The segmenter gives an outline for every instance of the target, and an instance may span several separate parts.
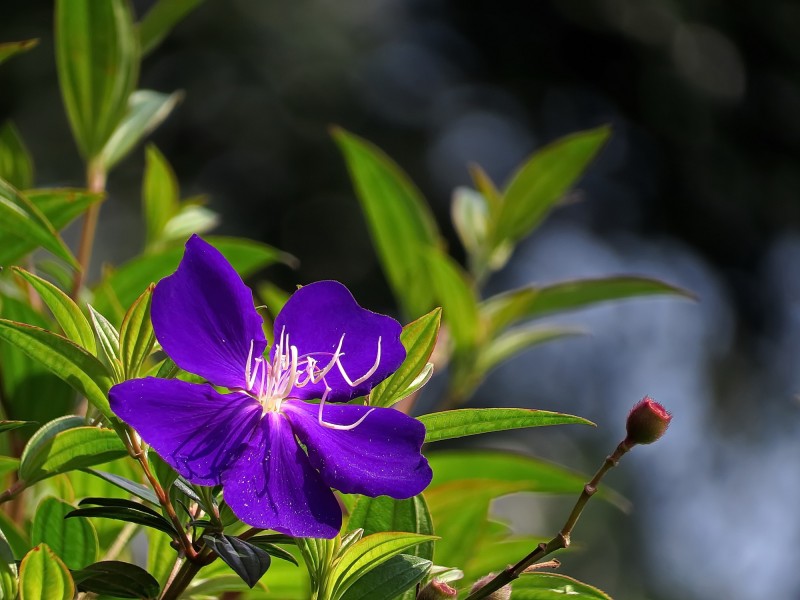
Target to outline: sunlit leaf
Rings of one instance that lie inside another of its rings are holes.
[[[566,424],[592,424],[591,422],[576,416],[546,411],[517,408],[479,408],[477,409],[458,409],[423,415],[417,418],[426,426],[426,443],[496,431]]]
[[[413,587],[423,579],[430,569],[433,563],[429,560],[412,555],[400,554],[390,558],[383,564],[364,575],[349,588],[342,596],[342,600],[396,600],[401,593]]]
[[[384,496],[373,498],[365,496],[357,496],[357,502],[348,520],[347,531],[362,529],[365,536],[388,531],[417,533],[424,535],[434,535],[433,526],[426,502],[422,494],[411,498],[399,500]],[[409,553],[431,560],[433,556],[433,545],[430,541],[421,544]]]
[[[126,0],[56,0],[55,37],[57,66],[62,96],[77,145],[86,159],[93,160],[99,155],[126,113],[130,95],[135,88],[139,69],[138,37],[134,30],[130,5]]]
[[[73,266],[77,266],[77,262],[53,226],[42,213],[28,198],[2,179],[0,179],[0,232],[14,236],[35,247],[40,246],[44,248]]]
[[[113,417],[108,404],[107,393],[111,383],[111,379],[105,366],[93,356],[72,342],[61,336],[37,327],[0,318],[0,339],[12,344],[34,359],[86,397],[88,401],[107,417]]]
[[[15,272],[26,280],[34,289],[53,314],[67,338],[85,349],[92,355],[96,352],[95,338],[90,324],[75,302],[63,291],[51,283],[23,269],[16,268]]]
[[[22,560],[19,570],[19,600],[72,600],[75,593],[75,587],[68,569],[59,557],[45,544],[40,544],[32,549]]]
[[[203,0],[158,0],[143,17],[139,25],[139,36],[143,55],[149,54],[183,18],[203,2]]]
[[[406,358],[398,370],[372,390],[370,394],[370,405],[382,407],[390,406],[407,395],[407,390],[421,373],[425,370],[436,343],[440,326],[442,310],[437,308],[404,327],[400,337],[401,342],[406,350]]]
[[[54,230],[60,230],[85,211],[93,204],[103,199],[102,194],[90,194],[81,190],[67,189],[38,189],[27,191],[25,195],[30,201],[51,224]],[[3,243],[0,247],[0,265],[11,265],[18,261],[27,254],[39,247],[38,241],[18,232],[3,230]]]
[[[157,496],[150,488],[119,475],[91,468],[85,468],[85,472],[102,479],[138,497],[155,505],[159,505],[159,501]]]
[[[14,42],[10,42],[0,43],[0,64],[1,64],[13,56],[28,51],[37,45],[39,41],[38,39],[29,39],[24,41]]]
[[[203,234],[217,226],[220,221],[220,215],[202,205],[187,203],[190,201],[184,201],[178,213],[169,219],[164,227],[161,235],[162,239],[166,242],[177,240],[185,240],[194,233]]]
[[[65,519],[66,515],[76,508],[71,505],[57,498],[47,497],[40,502],[35,513],[31,530],[31,543],[37,545],[44,542],[59,556],[70,569],[81,569],[97,560],[99,548],[97,534],[89,521],[74,519]]]
[[[512,584],[513,596],[514,600],[561,600],[565,598],[572,600],[611,600],[611,597],[594,587],[564,575],[553,573],[532,573],[523,575]]]
[[[577,181],[588,165],[608,139],[611,133],[610,127],[605,126],[567,136],[540,150],[524,163],[514,175],[505,190],[502,203],[490,232],[494,248],[506,240],[517,241],[528,235],[546,216],[552,208]]]
[[[10,120],[0,127],[0,177],[18,189],[27,189],[31,187],[33,182],[33,164],[29,153],[19,133]]]
[[[482,377],[494,368],[523,351],[536,345],[563,338],[584,335],[585,331],[574,328],[555,326],[544,326],[538,325],[524,325],[502,333],[479,349],[478,357],[475,367],[476,372]]]
[[[153,576],[139,566],[119,561],[102,561],[90,565],[78,571],[72,573],[73,578],[80,591],[123,598],[152,599],[157,598],[160,590],[159,584]]]
[[[137,90],[130,95],[126,113],[106,143],[102,151],[102,160],[107,169],[111,169],[115,164],[127,156],[133,148],[164,121],[183,97],[183,92],[175,92],[171,94],[165,94],[149,90]]]
[[[400,168],[380,150],[366,141],[336,127],[332,133],[344,156],[374,244],[387,278],[397,299],[401,302],[407,314],[417,316],[433,307],[434,299],[422,260],[426,253],[439,250],[441,242],[435,221],[422,195]]]
[[[179,211],[179,188],[177,179],[169,163],[155,145],[149,144],[146,149],[145,158],[145,169],[142,193],[143,210],[145,219],[146,244],[148,248],[158,241],[167,223]]]
[[[425,255],[424,260],[430,276],[430,283],[436,299],[443,307],[443,318],[455,343],[456,349],[465,351],[475,346],[479,333],[479,323],[478,300],[466,274],[457,262],[443,253],[431,252]]]

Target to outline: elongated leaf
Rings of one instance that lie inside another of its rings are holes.
[[[64,333],[66,337],[92,354],[96,352],[95,338],[90,324],[75,302],[63,291],[51,283],[23,269],[16,268],[15,272],[25,279],[34,289],[53,314]]]
[[[153,144],[149,144],[146,149],[145,159],[146,158],[144,178],[142,193],[142,200],[146,229],[146,248],[152,248],[159,239],[168,221],[179,212],[179,189],[178,182],[172,167],[160,151]]]
[[[97,517],[124,521],[138,524],[164,532],[174,538],[177,534],[171,523],[163,516],[145,505],[128,500],[113,498],[85,498],[78,503],[81,507],[69,513],[65,518],[86,517]],[[86,506],[91,504],[96,506]]]
[[[517,408],[483,408],[481,409],[461,409],[438,412],[417,417],[426,427],[426,443],[496,431],[566,424],[594,424],[589,421],[575,416],[547,411]]]
[[[57,0],[55,22],[57,67],[62,95],[76,142],[86,160],[92,160],[99,155],[126,112],[129,98],[136,85],[139,67],[138,39],[134,31],[129,3],[124,0],[106,0],[99,2],[92,0]]]
[[[4,511],[0,511],[0,530],[11,548],[14,556],[18,560],[25,556],[31,548],[30,540],[28,534],[7,515]]]
[[[29,153],[23,142],[19,133],[10,120],[0,127],[0,177],[18,189],[27,189],[31,187],[33,182],[33,164]]]
[[[433,307],[434,300],[422,260],[427,252],[439,251],[441,240],[434,219],[422,195],[398,166],[375,146],[341,129],[335,128],[333,135],[344,156],[374,244],[383,269],[396,297],[400,300],[407,314],[417,316]]]
[[[102,479],[138,497],[155,505],[159,505],[158,499],[155,493],[148,487],[116,474],[90,468],[84,469],[84,471]]]
[[[57,431],[65,421],[56,420],[43,427],[44,434],[37,432],[26,447],[22,454],[19,471],[19,477],[29,484],[54,475],[103,463],[126,455],[127,451],[114,430],[85,426],[68,428]]]
[[[573,310],[588,307],[598,303],[654,295],[675,295],[693,300],[694,295],[683,289],[652,278],[632,276],[614,276],[604,278],[567,281],[541,287],[531,286],[498,295],[484,301],[480,307],[481,315],[488,320],[490,330],[496,332],[519,320],[535,318],[551,313]]]
[[[18,587],[18,571],[17,566],[11,546],[0,530],[0,596],[3,600],[16,598]]]
[[[430,570],[433,563],[429,560],[416,556],[404,554],[400,554],[392,557],[383,564],[367,573],[344,593],[341,600],[394,600],[403,592],[412,588],[423,579]]]
[[[491,231],[494,248],[506,240],[517,241],[529,234],[546,216],[552,208],[576,182],[610,136],[611,129],[607,126],[597,128],[567,136],[541,149],[522,165],[512,178],[505,191],[503,201]]]
[[[184,251],[183,244],[173,246],[155,253],[137,258],[123,265],[106,279],[97,290],[94,305],[97,310],[109,317],[117,310],[120,321],[124,313],[120,308],[130,306],[144,289],[175,271]],[[243,277],[247,277],[260,269],[277,262],[282,262],[291,266],[296,261],[293,257],[265,244],[242,239],[211,236],[205,239],[217,248]]]
[[[478,300],[474,291],[471,287],[467,275],[459,265],[450,257],[440,252],[427,252],[424,258],[436,299],[443,307],[443,317],[458,350],[466,351],[474,346],[477,340],[479,332],[479,323]]]
[[[13,56],[28,51],[37,45],[39,41],[38,39],[29,39],[24,41],[0,43],[0,64],[1,64]]]
[[[129,154],[131,150],[164,121],[183,97],[183,92],[175,92],[171,94],[165,94],[149,90],[139,90],[132,93],[129,98],[127,112],[106,143],[102,151],[102,160],[108,170]]]
[[[99,550],[97,534],[89,521],[65,518],[75,507],[66,502],[53,497],[47,497],[40,502],[35,513],[31,533],[31,542],[35,545],[44,542],[59,556],[70,569],[81,569],[97,560]]]
[[[389,531],[416,533],[424,535],[433,535],[433,524],[423,495],[419,495],[411,498],[399,500],[384,496],[373,498],[365,496],[359,496],[355,506],[351,513],[347,526],[347,531],[363,530],[363,535],[367,536],[377,533]],[[426,559],[433,559],[433,543],[427,542],[418,546],[410,553]]]
[[[153,576],[139,566],[119,561],[102,561],[90,565],[71,574],[79,590],[85,592],[89,592],[123,598],[153,599],[157,598],[160,591],[159,583]]]
[[[86,397],[91,404],[107,417],[113,417],[108,404],[107,392],[111,384],[111,379],[105,366],[83,349],[61,336],[37,327],[0,318],[0,339],[10,343],[41,364]]]
[[[168,579],[176,558],[175,550],[171,545],[171,540],[156,530],[152,529],[145,529],[147,540],[147,571],[152,574],[162,587]]]
[[[77,262],[52,225],[35,205],[26,197],[5,181],[0,178],[0,233],[13,235],[36,247],[40,246],[51,252],[71,265],[77,268]]]
[[[160,44],[172,28],[182,20],[188,14],[203,2],[203,0],[158,0],[144,17],[139,25],[140,42],[143,56],[149,53]]]
[[[72,600],[75,593],[75,587],[69,571],[60,558],[45,544],[40,544],[32,549],[22,560],[19,571],[20,576],[19,587],[19,600]]]
[[[572,600],[611,600],[611,597],[594,587],[564,575],[553,573],[533,573],[523,575],[516,581],[512,585],[514,600],[563,600],[566,596]]]
[[[120,353],[125,379],[137,377],[142,365],[153,349],[155,342],[155,336],[150,317],[150,309],[154,285],[150,285],[145,291],[133,304],[124,318],[120,330]]]
[[[28,425],[35,424],[31,421],[11,420],[0,420],[0,433],[13,430]],[[0,473],[4,472],[2,467],[0,467]]]
[[[271,556],[291,563],[299,567],[299,562],[292,553],[284,549],[269,540],[274,536],[268,535],[263,536],[256,536],[246,539],[248,543],[265,551]],[[289,540],[293,541],[291,537]]]
[[[370,571],[384,563],[392,557],[413,546],[436,539],[434,536],[393,532],[384,532],[367,536],[347,549],[339,558],[331,573],[332,589],[332,599],[338,600],[353,584]]]
[[[221,220],[219,214],[200,204],[193,204],[188,200],[182,202],[179,212],[170,218],[164,227],[160,238],[165,242],[172,242],[178,240],[185,240],[193,234],[204,234],[217,226]]]
[[[17,470],[19,465],[19,459],[12,457],[4,456],[0,456],[0,477],[2,477],[13,471]]]
[[[484,375],[503,362],[513,357],[523,351],[536,345],[563,338],[584,335],[585,331],[575,328],[553,326],[531,325],[524,325],[502,333],[496,338],[480,349],[475,368],[480,375]]]
[[[245,541],[232,536],[218,534],[204,536],[205,543],[251,588],[253,587],[269,568],[271,563],[270,555],[264,550]]]
[[[400,337],[401,342],[406,350],[406,359],[397,371],[373,389],[370,395],[370,406],[388,407],[404,397],[406,390],[425,369],[436,343],[440,326],[442,310],[437,308],[404,327]]]
[[[479,256],[486,251],[486,239],[488,227],[487,220],[489,211],[486,198],[480,193],[468,188],[457,188],[454,192],[451,207],[451,217],[455,229],[464,248],[469,256]]]

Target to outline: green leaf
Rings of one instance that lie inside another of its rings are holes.
[[[93,327],[99,341],[107,362],[111,367],[115,376],[115,382],[121,382],[123,379],[123,374],[120,356],[120,343],[119,334],[114,326],[101,314],[90,305],[88,307]]]
[[[60,558],[46,544],[42,544],[33,548],[22,560],[19,571],[20,575],[19,586],[19,600],[72,600],[75,594],[75,587],[69,571]]]
[[[97,533],[91,523],[85,520],[70,520],[65,518],[75,507],[54,497],[47,497],[40,502],[35,513],[31,530],[31,543],[37,545],[44,542],[59,556],[70,569],[81,569],[97,560],[99,550]]]
[[[10,600],[17,597],[18,583],[18,570],[13,551],[9,543],[4,534],[0,530],[0,599],[6,600]]]
[[[509,564],[514,564],[527,555],[542,542],[547,542],[549,538],[529,536],[509,536],[507,529],[501,533],[490,531],[488,526],[475,548],[472,555],[464,566],[464,583],[471,583],[481,578],[489,573],[503,571]]]
[[[332,600],[339,600],[346,591],[367,573],[384,563],[392,557],[416,545],[436,539],[434,536],[394,532],[384,532],[367,536],[351,546],[340,556],[331,573],[331,580]]]
[[[291,563],[299,567],[299,563],[292,553],[278,546],[272,541],[275,536],[273,535],[264,535],[262,536],[255,536],[247,539],[248,543],[265,551],[272,556]]]
[[[14,556],[17,560],[23,558],[31,548],[30,540],[28,534],[3,511],[0,511],[0,530],[10,546]]]
[[[203,234],[217,226],[220,222],[220,218],[218,214],[202,205],[188,203],[191,201],[184,201],[178,213],[169,219],[161,233],[161,237],[164,242],[169,242],[177,240],[184,240],[192,234]]]
[[[490,432],[524,428],[568,424],[594,424],[589,421],[575,416],[547,411],[517,408],[480,408],[478,409],[458,409],[423,415],[417,418],[426,426],[426,443],[439,441]]]
[[[406,350],[406,358],[397,371],[373,389],[370,394],[370,406],[388,407],[408,395],[408,389],[425,369],[435,346],[440,328],[442,309],[438,308],[405,326],[400,336],[400,340]]]
[[[145,291],[134,303],[128,311],[123,319],[120,331],[120,355],[125,379],[134,378],[138,376],[141,367],[153,349],[155,342],[155,336],[150,317],[152,294],[155,286],[151,285]]]
[[[119,475],[91,468],[87,468],[82,470],[106,481],[138,497],[155,505],[160,504],[157,496],[150,488]]]
[[[20,238],[35,247],[41,246],[55,255],[64,260],[74,267],[77,267],[77,262],[52,225],[36,206],[26,197],[6,182],[0,178],[0,232]]]
[[[567,281],[541,287],[531,286],[511,291],[491,297],[482,303],[480,309],[482,317],[488,320],[490,331],[496,332],[522,319],[537,318],[550,313],[581,309],[603,302],[639,297],[665,294],[695,299],[691,293],[681,288],[651,278],[632,276],[615,276],[602,278]]]
[[[532,346],[563,338],[584,335],[585,331],[575,328],[553,326],[530,325],[518,327],[500,334],[497,338],[480,348],[475,367],[476,373],[481,377],[500,364]]]
[[[11,121],[7,121],[0,130],[0,178],[4,179],[18,189],[27,189],[31,187],[33,182],[33,166],[31,157],[19,133]]]
[[[14,420],[0,420],[0,433],[13,430],[33,423],[35,422],[30,421]],[[0,474],[7,472],[0,466]],[[0,459],[5,458],[9,458],[7,457],[0,457]]]
[[[611,600],[610,596],[596,588],[567,576],[554,573],[532,573],[523,575],[512,584],[513,596],[514,600],[561,600],[566,597],[576,600]]]
[[[38,45],[39,39],[29,39],[24,41],[0,43],[0,64],[1,64],[13,56],[27,51]]]
[[[55,35],[57,67],[62,95],[76,142],[83,156],[91,161],[99,155],[126,113],[130,96],[135,88],[139,69],[139,58],[138,38],[135,33],[129,3],[125,0],[106,0],[99,2],[92,0],[56,0]]]
[[[94,306],[99,311],[108,316],[113,314],[116,308],[121,320],[124,310],[120,307],[129,307],[144,289],[175,271],[183,255],[184,249],[182,244],[169,247],[160,251],[133,259],[108,276],[96,291]],[[212,236],[205,239],[222,253],[242,277],[247,277],[265,266],[279,262],[291,265],[296,261],[293,257],[265,244],[242,239]]]
[[[159,240],[168,221],[179,212],[179,186],[175,174],[167,160],[154,144],[147,144],[145,156],[145,167],[142,198],[146,229],[146,247],[151,248]]]
[[[488,211],[487,200],[482,194],[471,189],[459,186],[454,192],[451,207],[451,216],[454,227],[465,250],[470,257],[479,256],[486,251],[486,244]]]
[[[72,342],[61,336],[37,327],[0,318],[0,339],[13,345],[38,362],[86,397],[88,401],[104,415],[113,419],[108,403],[107,393],[111,385],[111,379],[105,366],[93,356]]]
[[[491,247],[497,247],[506,240],[515,242],[527,236],[546,216],[552,208],[577,181],[611,135],[611,129],[607,125],[598,128],[566,136],[540,150],[524,163],[514,175],[505,190],[504,197],[491,231],[493,243]]]
[[[224,562],[233,569],[250,588],[254,586],[270,567],[271,561],[270,555],[264,550],[245,541],[232,536],[220,534],[202,536],[206,543],[220,558]]]
[[[433,563],[429,560],[416,556],[404,554],[400,554],[392,557],[383,564],[367,573],[344,593],[341,600],[394,600],[403,592],[412,588],[424,578],[430,570]]]
[[[416,316],[430,310],[434,300],[422,261],[425,254],[439,249],[442,244],[434,218],[424,198],[405,173],[389,158],[375,146],[339,128],[334,128],[333,136],[344,156],[379,258],[391,288],[407,314]]]
[[[155,599],[161,590],[159,584],[153,576],[139,566],[119,561],[102,561],[90,565],[71,574],[80,591],[113,596],[120,598]]]
[[[96,352],[95,338],[90,324],[75,302],[63,291],[51,283],[21,268],[15,268],[14,271],[28,282],[34,289],[53,314],[56,320],[63,330],[66,337],[92,354]]]
[[[123,521],[138,524],[161,531],[175,538],[177,534],[170,521],[154,510],[142,504],[128,500],[113,498],[85,498],[79,502],[80,508],[74,510],[68,514],[66,518],[85,517],[97,517]],[[83,507],[90,504],[95,506]]]
[[[176,553],[174,549],[171,545],[172,540],[162,535],[159,531],[152,529],[145,529],[147,540],[147,569],[162,586],[166,583],[176,559]]]
[[[23,451],[20,461],[19,478],[29,484],[54,475],[72,470],[85,468],[125,456],[127,452],[114,430],[78,425],[84,422],[82,418],[67,416],[50,422],[34,434]]]
[[[102,162],[109,170],[130,153],[132,149],[165,120],[183,97],[183,92],[175,92],[171,94],[165,94],[149,90],[136,90],[129,96],[127,112],[106,143],[101,154]]]
[[[479,323],[478,300],[475,293],[468,280],[468,276],[455,260],[443,253],[437,252],[428,252],[424,259],[430,275],[430,281],[436,300],[443,306],[443,317],[455,344],[457,350],[466,351],[472,348],[476,344],[479,332]]]
[[[365,536],[388,531],[416,533],[424,535],[434,535],[433,526],[426,502],[422,494],[411,498],[398,500],[385,496],[381,496],[373,498],[365,496],[357,496],[357,501],[348,521],[347,531],[363,530]],[[411,553],[426,559],[433,559],[433,543],[427,542],[420,545]]]
[[[160,44],[172,28],[204,1],[202,0],[158,0],[142,19],[139,25],[139,37],[143,55],[149,54],[156,46]]]
[[[26,191],[26,197],[51,224],[54,230],[60,230],[85,211],[93,204],[103,199],[102,194],[90,194],[81,190],[67,189],[39,189]],[[17,232],[3,231],[3,242],[0,246],[0,265],[11,265],[39,246],[38,241],[23,234],[17,236]]]

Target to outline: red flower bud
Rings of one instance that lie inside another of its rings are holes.
[[[437,579],[433,579],[421,590],[417,597],[417,600],[446,600],[455,599],[457,596],[457,590],[450,586],[446,583]]]
[[[663,436],[669,425],[672,417],[668,411],[660,404],[646,395],[641,401],[634,406],[629,415],[626,423],[627,437],[625,441],[628,445],[653,443]]]
[[[486,596],[486,600],[510,600],[512,591],[511,585],[506,585]],[[473,593],[487,585],[495,577],[496,573],[490,573],[474,583],[469,593]]]

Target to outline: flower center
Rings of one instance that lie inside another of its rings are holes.
[[[344,354],[342,347],[345,335],[343,333],[333,353],[313,353],[319,356],[325,356],[325,361],[308,354],[298,356],[298,348],[290,343],[288,334],[283,328],[274,349],[274,356],[271,362],[263,357],[254,355],[254,341],[252,340],[245,370],[245,375],[247,386],[246,391],[262,405],[264,416],[269,412],[280,412],[282,403],[290,394],[294,388],[301,388],[311,384],[323,383],[325,388],[320,399],[318,418],[320,425],[331,428],[346,430],[352,429],[361,424],[374,409],[369,411],[353,424],[343,425],[324,422],[322,416],[326,400],[332,390],[324,378],[332,369],[337,368],[344,382],[352,388],[361,384],[375,373],[380,363],[381,355],[381,336],[377,340],[377,349],[375,361],[370,369],[360,377],[354,380],[348,375],[341,361]]]

